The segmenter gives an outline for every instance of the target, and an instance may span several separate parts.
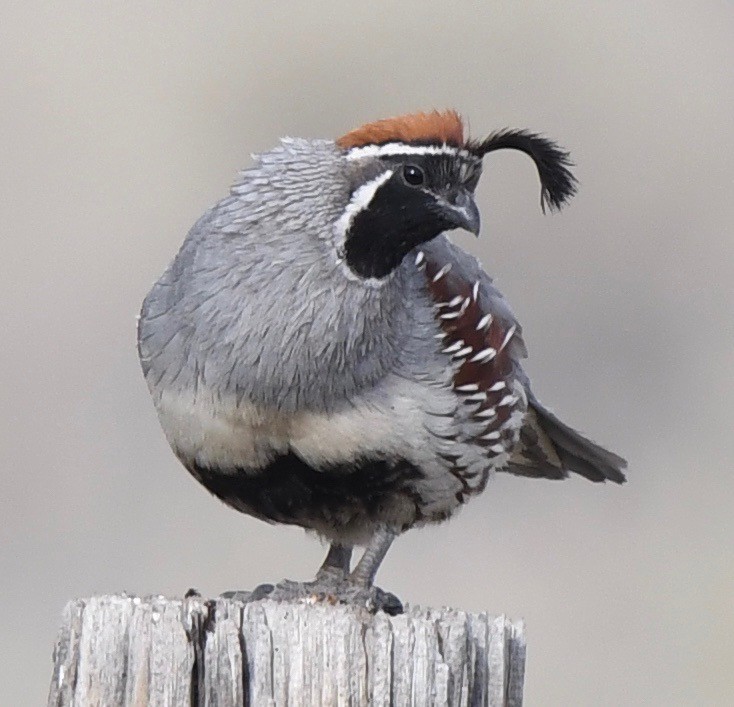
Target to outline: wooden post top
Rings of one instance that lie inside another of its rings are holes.
[[[417,705],[521,705],[525,657],[524,625],[509,619],[451,609],[425,609],[410,606],[402,616],[373,615],[355,607],[317,603],[241,602],[223,599],[207,600],[198,596],[181,599],[117,595],[75,600],[66,606],[54,657],[54,667],[48,706],[86,705],[213,705],[224,706]]]

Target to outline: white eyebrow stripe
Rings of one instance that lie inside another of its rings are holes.
[[[353,221],[357,214],[368,206],[381,186],[390,179],[395,171],[388,169],[370,181],[362,185],[355,190],[348,205],[334,226],[336,233],[343,237],[349,230]]]
[[[351,160],[355,160],[370,157],[399,156],[402,155],[442,155],[459,156],[465,158],[475,157],[469,151],[446,144],[440,145],[411,145],[399,142],[395,142],[378,145],[369,145],[353,148],[346,153],[346,159]]]

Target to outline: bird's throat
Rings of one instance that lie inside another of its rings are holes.
[[[369,204],[355,215],[346,234],[345,247],[345,256],[347,264],[354,273],[363,278],[384,278],[394,271],[413,248],[436,237],[450,225],[435,209],[430,208],[430,199],[421,191],[407,187],[391,180],[378,189]]]

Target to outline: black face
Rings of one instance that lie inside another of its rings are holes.
[[[477,233],[479,228],[479,215],[473,200],[473,194],[481,173],[481,160],[445,155],[399,155],[380,159],[393,172],[392,176],[377,189],[369,203],[355,215],[346,234],[345,255],[349,268],[362,277],[382,278],[394,270],[414,247],[434,238],[442,232],[457,228],[464,228]]]

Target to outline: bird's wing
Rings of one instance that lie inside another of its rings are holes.
[[[483,271],[476,259],[452,244],[443,236],[425,245],[416,255],[416,263],[423,272],[440,334],[442,352],[451,358],[451,386],[458,405],[451,415],[452,430],[449,436],[456,443],[450,452],[454,457],[451,472],[467,483],[462,493],[475,493],[482,490],[490,472],[504,467],[514,446],[517,433],[527,401],[522,386],[518,384],[519,362],[525,353],[520,327],[506,302]]]
[[[520,324],[513,313],[508,303],[476,258],[454,244],[445,236],[440,236],[424,246],[427,279],[434,301],[449,298],[449,304],[456,297],[463,295],[470,296],[473,317],[483,322],[483,326],[475,326],[476,334],[472,334],[465,325],[465,333],[473,339],[472,344],[475,349],[488,344],[490,338],[506,352],[507,365],[521,373],[520,362],[527,354]],[[435,281],[437,272],[445,271],[445,275]],[[465,313],[466,308],[459,303]]]
[[[485,346],[491,345],[497,348],[497,341],[503,340],[504,361],[496,361],[493,374],[498,381],[501,375],[505,380],[512,378],[520,385],[527,399],[527,407],[520,432],[519,442],[514,448],[505,470],[514,474],[540,478],[563,479],[572,471],[592,481],[611,481],[622,483],[625,479],[622,469],[626,467],[625,460],[584,437],[567,425],[541,404],[531,389],[529,380],[521,365],[521,360],[527,356],[521,328],[508,303],[475,258],[448,240],[444,235],[432,241],[424,251],[434,270],[451,263],[451,277],[446,279],[456,291],[471,291],[476,285],[477,305],[482,310],[477,316],[490,317],[496,329],[488,329],[484,335]],[[471,341],[475,350],[482,342]],[[466,371],[471,376],[477,377],[476,371]]]

